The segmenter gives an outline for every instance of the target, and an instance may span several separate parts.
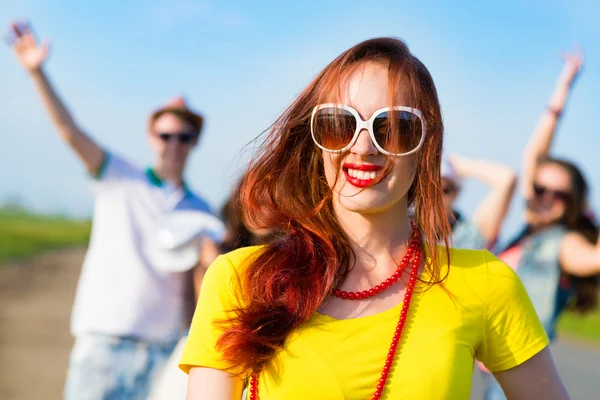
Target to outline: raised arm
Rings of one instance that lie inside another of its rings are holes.
[[[584,236],[577,232],[570,232],[564,238],[561,243],[559,256],[560,264],[565,271],[570,274],[581,277],[585,277],[600,274],[600,236],[595,244],[589,242]]]
[[[94,176],[99,172],[104,156],[103,150],[92,139],[82,132],[52,86],[43,69],[43,65],[48,57],[50,44],[47,40],[42,44],[38,43],[29,25],[22,23],[12,23],[10,28],[12,32],[12,46],[18,60],[29,73],[46,109],[49,113],[55,126],[63,140],[67,142],[83,162],[90,174]]]
[[[549,100],[547,107],[540,117],[535,129],[523,154],[523,175],[521,183],[523,192],[526,199],[531,199],[533,196],[533,180],[536,167],[539,160],[547,155],[550,149],[555,133],[559,119],[566,103],[574,81],[581,69],[583,62],[583,56],[581,51],[564,54],[564,66],[557,82],[553,93]]]
[[[480,160],[471,159],[454,155],[450,155],[449,160],[457,174],[464,178],[472,178],[480,181],[489,186],[491,190],[487,196],[483,199],[476,209],[472,217],[473,223],[477,226],[487,243],[490,244],[496,240],[510,205],[516,184],[516,174],[510,167],[497,163]]]

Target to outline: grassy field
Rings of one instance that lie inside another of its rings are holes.
[[[572,338],[582,339],[600,344],[600,309],[596,309],[595,311],[583,316],[573,313],[566,313],[559,319],[558,328],[559,333]]]
[[[90,222],[83,220],[75,220],[59,217],[38,215],[20,211],[0,209],[0,263],[26,258],[44,251],[58,248],[84,245],[88,242],[90,230]]]

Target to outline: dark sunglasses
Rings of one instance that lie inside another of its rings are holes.
[[[445,195],[450,195],[455,193],[459,190],[453,185],[447,184],[442,184],[442,190]]]
[[[191,142],[197,138],[198,136],[197,134],[186,132],[182,132],[180,133],[158,133],[157,136],[164,142],[168,142],[172,140],[172,139],[176,139],[182,144],[187,144]]]
[[[569,192],[558,190],[553,190],[542,185],[533,183],[533,190],[536,197],[541,198],[547,195],[551,196],[553,200],[560,200],[565,202],[571,199],[571,195]]]

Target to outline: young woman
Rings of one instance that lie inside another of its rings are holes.
[[[526,204],[525,227],[498,256],[515,269],[523,282],[546,332],[551,339],[555,336],[556,321],[569,302],[579,311],[588,311],[596,305],[598,292],[598,275],[600,271],[600,241],[598,237],[598,228],[589,216],[587,206],[588,185],[579,169],[570,162],[548,156],[557,125],[573,83],[579,72],[583,61],[581,54],[567,54],[565,64],[547,108],[541,116],[523,157],[524,176],[522,181]],[[487,400],[506,399],[500,387],[489,375],[486,396]]]
[[[483,360],[514,399],[568,399],[554,367],[543,330],[522,285],[512,270],[485,251],[453,250],[435,244],[446,240],[451,230],[443,207],[440,183],[440,161],[443,126],[435,86],[427,69],[398,39],[382,38],[365,41],[344,52],[320,73],[273,126],[261,152],[251,164],[241,190],[244,220],[253,228],[270,228],[287,234],[269,245],[242,249],[219,257],[208,269],[180,367],[189,374],[188,399],[239,399],[247,382],[249,399],[468,399],[475,356]],[[414,208],[414,221],[409,220],[409,207]]]

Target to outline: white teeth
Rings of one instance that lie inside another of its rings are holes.
[[[357,179],[364,180],[372,180],[376,179],[377,175],[377,172],[373,171],[364,171],[353,169],[348,169],[347,172],[349,176]]]

